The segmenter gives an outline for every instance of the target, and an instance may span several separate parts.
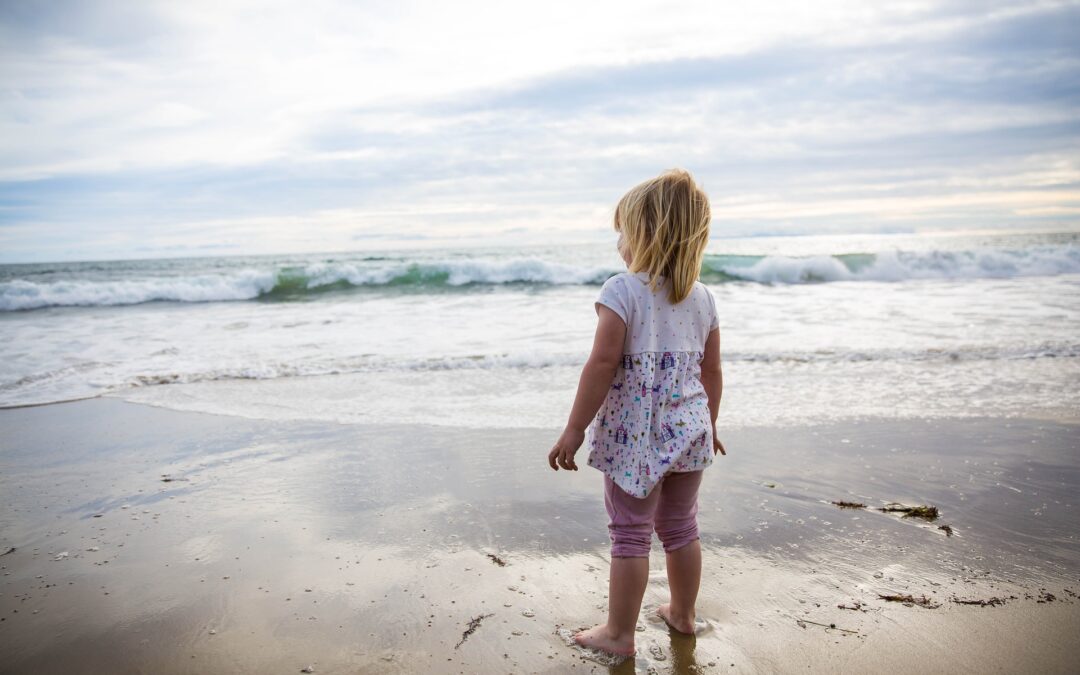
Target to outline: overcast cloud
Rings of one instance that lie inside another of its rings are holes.
[[[543,2],[525,10],[517,3],[309,2],[29,2],[0,4],[0,261],[335,250],[422,243],[579,240],[607,236],[612,205],[628,187],[670,166],[693,170],[713,199],[714,236],[973,229],[1076,229],[1080,218],[1080,2],[768,3],[717,3]]]

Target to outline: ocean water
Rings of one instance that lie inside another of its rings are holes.
[[[559,427],[565,422],[596,323],[593,301],[604,279],[625,268],[611,243],[457,250],[410,250],[273,256],[0,265],[0,406],[9,407],[111,395],[172,408],[260,418],[514,427]],[[795,424],[862,417],[1029,416],[1077,420],[1080,401],[1080,232],[1051,234],[814,236],[713,239],[701,273],[719,303],[725,386],[720,426]]]

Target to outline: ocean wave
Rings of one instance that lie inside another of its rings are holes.
[[[1045,276],[1080,273],[1080,248],[1072,245],[1057,245],[1017,249],[987,249],[952,251],[892,251],[796,257],[775,255],[759,256],[707,255],[703,264],[702,277],[708,281],[746,281],[774,284],[794,284],[848,281],[874,281],[895,282],[919,279],[970,279]]]
[[[0,408],[42,404],[154,386],[285,379],[324,376],[379,376],[442,371],[461,372],[465,378],[465,371],[497,371],[494,376],[501,380],[514,370],[545,371],[549,369],[565,369],[569,381],[586,360],[586,353],[521,352],[514,353],[419,357],[401,357],[370,355],[301,361],[258,360],[245,364],[186,369],[178,363],[145,370],[136,363],[118,373],[116,363],[85,362],[31,374],[0,384]],[[905,364],[936,369],[965,364],[1080,358],[1080,342],[1054,341],[1010,346],[960,345],[953,347],[849,350],[731,351],[725,353],[724,362],[729,367],[750,369],[743,376],[755,371],[783,373],[806,368],[834,368],[838,372],[850,372],[866,366],[877,373],[883,364]]]
[[[261,269],[249,267],[220,272],[169,276],[147,276],[146,268],[129,278],[78,278],[67,280],[35,281],[28,278],[16,278],[0,282],[0,311],[30,310],[50,307],[130,305],[156,301],[199,302],[262,300],[292,300],[328,292],[361,289],[415,288],[424,291],[447,291],[478,285],[598,285],[620,270],[612,267],[574,265],[536,258],[416,260],[373,257],[344,261],[332,261]],[[854,281],[898,282],[922,279],[968,279],[1049,276],[1080,273],[1080,247],[1070,244],[1013,249],[992,248],[956,251],[892,251],[808,256],[707,254],[703,261],[702,280],[710,284],[730,283],[797,284]],[[118,273],[106,266],[93,273]]]
[[[326,362],[294,363],[261,363],[247,367],[220,369],[189,373],[169,372],[132,376],[125,384],[132,386],[202,382],[222,380],[257,380],[293,377],[372,373],[460,370],[494,370],[498,369],[580,367],[586,360],[586,354],[564,353],[527,353],[523,354],[493,354],[414,358],[371,356],[349,358]],[[724,356],[724,362],[768,365],[879,362],[935,362],[948,363],[1005,360],[1028,360],[1050,358],[1080,358],[1080,343],[1044,343],[1011,347],[959,346],[954,348],[757,352],[728,351]]]
[[[147,386],[163,384],[178,384],[227,380],[259,380],[283,378],[367,373],[528,368],[545,368],[563,366],[580,366],[585,360],[584,355],[572,354],[489,354],[484,355],[402,358],[371,356],[349,358],[326,362],[292,363],[279,362],[275,363],[264,362],[245,367],[217,369],[193,372],[169,372],[136,375],[127,379],[127,386]]]
[[[391,261],[381,258],[367,258],[356,262],[327,262],[269,270],[243,269],[225,273],[184,276],[97,280],[81,279],[45,282],[16,279],[0,283],[0,311],[17,311],[63,306],[97,306],[130,305],[156,301],[197,302],[294,299],[301,296],[351,288],[420,287],[454,288],[477,284],[511,284],[576,285],[601,283],[618,270],[601,267],[583,267],[531,258],[514,258],[503,260],[457,260],[414,262]]]
[[[106,306],[139,304],[154,301],[205,302],[253,299],[271,291],[277,282],[275,272],[248,269],[226,274],[163,277],[123,280],[69,280],[38,283],[20,279],[0,283],[0,311],[15,311],[60,306]]]
[[[309,291],[342,285],[357,286],[412,285],[443,286],[462,286],[474,284],[499,284],[524,283],[558,285],[576,285],[601,283],[618,270],[600,267],[582,267],[532,258],[513,258],[504,260],[467,259],[431,262],[401,262],[393,265],[373,266],[350,263],[318,263],[306,266],[302,270],[285,272],[282,277],[295,279],[295,284]]]

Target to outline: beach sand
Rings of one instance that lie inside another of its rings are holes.
[[[493,430],[266,421],[166,410],[109,398],[0,411],[0,554],[0,613],[0,673],[298,673],[309,665],[315,673],[585,673],[609,670],[563,642],[555,631],[590,626],[605,617],[609,552],[600,473],[583,465],[581,472],[551,472],[545,457],[559,430]],[[1080,653],[1080,517],[1080,425],[1066,421],[974,418],[927,420],[872,419],[816,426],[736,429],[721,434],[730,455],[718,458],[703,480],[699,518],[705,567],[699,603],[702,631],[695,637],[672,635],[649,612],[667,599],[663,551],[655,540],[637,655],[610,672],[878,672],[899,673],[1074,672]],[[934,523],[874,510],[890,502],[937,505],[941,515]],[[926,597],[932,607],[883,600],[883,593]],[[954,601],[1004,599],[999,606],[962,605]],[[869,509],[841,509],[833,500],[863,502]]]

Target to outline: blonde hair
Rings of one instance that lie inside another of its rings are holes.
[[[630,273],[648,272],[650,289],[656,291],[660,275],[670,280],[669,298],[674,305],[688,297],[700,273],[705,248],[708,242],[711,213],[709,200],[688,171],[681,169],[671,169],[632,188],[617,203],[614,218],[614,230],[623,233],[631,256]]]

